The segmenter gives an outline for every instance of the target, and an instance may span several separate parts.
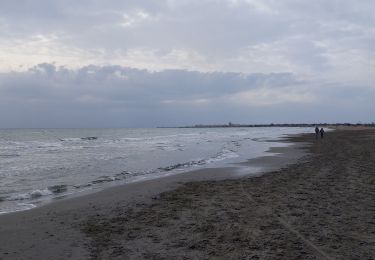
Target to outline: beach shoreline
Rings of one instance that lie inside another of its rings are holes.
[[[114,130],[86,129],[70,130],[58,129],[54,130],[42,129],[34,131],[19,129],[12,131],[1,132],[0,144],[1,148],[0,157],[2,166],[0,172],[1,182],[0,207],[0,214],[25,210],[37,207],[61,199],[89,194],[118,185],[161,177],[165,175],[180,174],[204,168],[221,168],[237,162],[243,162],[250,158],[262,156],[270,146],[278,146],[283,144],[265,141],[266,138],[274,140],[281,139],[286,134],[309,132],[311,129],[302,128],[246,129],[209,129],[201,130],[187,129],[183,130],[179,129],[124,129]],[[4,139],[13,140],[9,142]]]
[[[159,183],[168,182],[182,182],[206,180],[220,180],[230,178],[237,178],[246,175],[256,175],[264,173],[290,162],[301,156],[299,148],[300,144],[292,144],[284,135],[275,139],[259,140],[253,139],[260,143],[270,143],[269,148],[257,155],[252,155],[252,159],[244,159],[238,162],[227,162],[216,165],[210,165],[198,166],[182,171],[169,171],[162,174],[151,175],[145,175],[140,178],[124,182],[124,180],[113,180],[109,182],[103,182],[107,185],[89,187],[78,192],[72,192],[62,193],[56,192],[54,197],[42,196],[38,197],[34,200],[18,200],[19,204],[32,205],[18,210],[6,212],[0,212],[0,216],[32,210],[67,199],[75,199],[84,196],[89,196],[97,193],[101,194],[102,190],[109,190],[116,187],[138,186],[136,183],[154,182],[155,181]],[[272,143],[278,144],[272,147]],[[59,186],[69,186],[64,184]],[[289,136],[295,135],[291,133]],[[144,184],[138,184],[142,186]]]
[[[162,193],[176,189],[186,183],[201,181],[217,181],[247,176],[256,176],[292,163],[303,155],[299,152],[302,145],[291,143],[287,140],[276,141],[289,144],[284,147],[273,147],[265,152],[270,154],[246,162],[233,164],[220,168],[206,168],[132,183],[128,183],[85,194],[54,201],[32,209],[22,211],[0,214],[0,241],[9,235],[14,235],[8,244],[3,242],[0,246],[0,254],[7,258],[20,257],[20,252],[26,252],[22,254],[32,259],[44,256],[53,255],[64,247],[75,249],[63,257],[77,258],[88,257],[89,253],[83,246],[62,244],[60,238],[70,233],[72,239],[76,241],[86,240],[85,236],[80,232],[66,224],[63,216],[73,217],[74,223],[84,220],[87,216],[96,215],[102,211],[108,211],[115,205],[124,204],[127,208],[138,204],[145,205],[150,203]],[[49,245],[49,250],[32,249],[39,246],[38,241],[51,241],[55,246]],[[52,242],[58,237],[60,237],[58,241]],[[121,199],[116,195],[121,193]],[[84,211],[83,215],[77,212]]]
[[[374,130],[340,131],[328,133],[326,139],[316,141],[314,135],[308,134],[289,138],[290,142],[298,144],[292,148],[278,148],[272,153],[282,153],[275,156],[254,159],[247,163],[254,165],[268,165],[267,173],[252,178],[244,177],[231,178],[234,168],[205,169],[187,174],[176,175],[145,182],[140,187],[139,183],[111,188],[94,194],[60,201],[35,209],[0,216],[0,259],[79,259],[168,258],[196,258],[279,259],[322,259],[326,256],[333,258],[348,259],[370,257],[375,245],[373,241],[374,221],[369,215],[375,208],[374,203],[369,199],[375,192],[371,185],[375,182],[370,170],[375,168],[370,160],[375,156],[371,151],[374,145],[375,135]],[[343,189],[349,182],[351,188],[346,195]],[[348,200],[348,196],[354,196],[354,201]],[[358,225],[357,220],[367,224]],[[344,239],[338,240],[339,234]]]

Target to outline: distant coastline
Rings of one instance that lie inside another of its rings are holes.
[[[360,123],[353,124],[351,123],[333,123],[335,124],[329,123],[281,123],[259,124],[237,124],[229,122],[228,124],[198,124],[190,126],[178,126],[176,127],[160,126],[156,128],[217,128],[240,127],[313,127],[317,126],[326,127],[375,127],[375,123],[364,123],[366,124]]]

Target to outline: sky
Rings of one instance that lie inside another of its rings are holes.
[[[331,122],[370,123],[375,121],[375,2],[370,0],[126,0],[0,0],[0,128],[35,127],[144,127],[229,123],[302,123]]]

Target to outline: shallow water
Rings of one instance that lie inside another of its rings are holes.
[[[240,162],[263,155],[270,146],[285,146],[285,144],[266,141],[270,139],[277,139],[287,134],[311,132],[309,128],[199,128],[164,128],[162,129],[0,129],[0,213],[29,209],[51,199],[78,193],[90,189],[98,189],[111,185],[142,180],[169,174],[181,173],[195,169],[207,167],[219,167],[236,162]]]

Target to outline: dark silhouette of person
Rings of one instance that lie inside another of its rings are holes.
[[[319,128],[317,126],[315,127],[316,139],[318,139],[319,132]]]
[[[322,128],[321,127],[320,132],[321,137],[323,140],[324,134],[324,129]]]

